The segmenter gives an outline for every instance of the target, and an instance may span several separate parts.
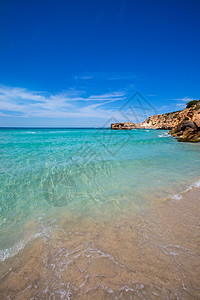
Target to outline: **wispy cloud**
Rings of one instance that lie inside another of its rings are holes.
[[[195,98],[191,98],[191,97],[186,96],[182,98],[163,99],[164,100],[171,101],[175,101],[177,102],[173,105],[179,109],[184,109],[186,107],[186,103],[190,101],[195,100]]]
[[[181,98],[164,99],[162,100],[173,101],[179,101],[188,102],[192,100],[195,100],[195,98],[187,97],[188,96]]]
[[[182,98],[176,99],[175,100],[179,101],[188,102],[194,100],[194,98],[186,97]]]
[[[94,78],[94,76],[90,75],[81,75],[77,76],[78,75],[74,76],[74,79],[80,79],[85,80],[89,80]]]
[[[45,92],[30,91],[24,88],[0,86],[0,116],[20,116],[27,117],[66,118],[94,117],[106,119],[110,117],[114,113],[114,109],[109,107],[108,103],[125,100],[125,92],[121,91],[113,92],[97,95],[85,95],[85,93],[74,90],[70,90],[55,94],[49,94]]]
[[[134,74],[130,72],[84,72],[86,73],[81,73],[74,76],[74,79],[79,80],[100,80],[132,80],[138,78],[138,74],[137,76]]]

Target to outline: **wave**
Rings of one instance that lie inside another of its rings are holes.
[[[23,132],[26,134],[35,134],[36,132],[29,131],[27,132]]]
[[[14,256],[20,252],[18,251],[20,251],[25,248],[25,247],[28,243],[29,242],[41,236],[41,234],[36,234],[33,236],[31,236],[25,240],[21,241],[20,242],[16,244],[12,247],[6,249],[0,250],[0,261],[5,261],[5,260]]]
[[[9,248],[0,250],[0,262],[2,262],[9,258],[13,257],[18,254],[21,250],[23,250],[28,243],[39,238],[47,238],[51,236],[53,228],[50,226],[47,227],[42,224],[41,224],[39,228],[39,231],[20,241],[16,244]],[[40,218],[39,219],[39,223],[41,223]]]
[[[175,200],[181,200],[183,198],[183,194],[187,193],[188,192],[194,188],[196,187],[200,187],[200,180],[198,180],[196,181],[190,185],[189,186],[188,188],[187,188],[182,192],[178,194],[173,195],[171,198]]]
[[[164,133],[159,135],[157,136],[161,138],[166,137],[171,137],[171,135],[167,133]]]

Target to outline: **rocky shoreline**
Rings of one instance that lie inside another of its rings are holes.
[[[157,129],[170,130],[170,134],[175,137],[181,142],[200,142],[200,100],[194,100],[187,103],[185,109],[181,111],[176,111],[174,112],[151,116],[141,123],[137,124],[130,122],[125,122],[115,123],[111,124],[111,129],[116,130],[131,130],[135,128],[142,129]]]

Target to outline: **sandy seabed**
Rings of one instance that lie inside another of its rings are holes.
[[[0,266],[0,299],[84,299],[196,299],[200,299],[200,188],[193,188],[192,190],[184,194],[182,199],[178,200],[170,199],[153,207],[143,214],[135,214],[130,211],[124,212],[114,218],[98,221],[88,218],[81,218],[71,213],[60,216],[59,226],[44,238],[38,238],[30,242],[16,256],[6,259]],[[31,222],[26,226],[35,226]]]

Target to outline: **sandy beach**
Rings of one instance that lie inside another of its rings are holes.
[[[131,212],[117,216],[109,222],[96,222],[89,218],[81,219],[71,214],[63,214],[60,219],[60,225],[44,238],[38,238],[31,242],[15,256],[1,263],[0,284],[0,299],[7,299],[134,299],[199,299],[200,293],[200,188],[196,187],[183,194],[182,199],[169,199],[163,203],[159,203],[143,214],[138,215]],[[35,226],[31,223],[26,226]]]

